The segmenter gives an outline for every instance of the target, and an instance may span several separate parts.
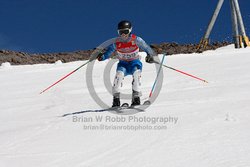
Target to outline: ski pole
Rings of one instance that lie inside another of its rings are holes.
[[[163,66],[170,69],[183,74],[191,77],[197,79],[206,83],[207,83],[209,82],[205,80],[195,76],[182,71],[169,66],[163,64],[162,66]],[[155,63],[160,65],[160,63],[155,61]]]
[[[149,99],[151,97],[156,85],[157,81],[159,77],[160,72],[164,61],[165,55],[164,53],[162,60],[161,59],[161,63],[157,63],[161,65],[160,66],[158,70],[157,75],[156,77],[153,85],[149,95]]]
[[[75,72],[90,62],[92,60],[89,60],[76,69],[72,71],[57,81],[39,93],[41,94],[48,90],[52,87],[60,82]]]

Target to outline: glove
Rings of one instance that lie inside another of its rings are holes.
[[[98,61],[102,61],[103,59],[103,54],[105,54],[101,51],[95,51],[91,54],[91,58],[90,56],[89,61],[93,61],[97,59]]]
[[[147,55],[145,59],[146,62],[152,64],[150,63],[154,63],[155,62],[153,56]]]
[[[98,62],[99,61],[102,61],[103,59],[103,54],[104,53],[100,52],[97,57]]]

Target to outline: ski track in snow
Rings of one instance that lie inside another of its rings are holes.
[[[97,116],[108,117],[123,117],[127,119],[131,116],[140,117],[178,117],[177,123],[167,123],[167,130],[84,130],[82,125],[97,125],[99,122],[73,122],[73,114],[62,118],[64,114],[102,109],[94,101],[87,90],[85,74],[87,68],[83,68],[48,91],[41,95],[38,93],[43,89],[82,64],[82,61],[63,64],[58,63],[52,64],[17,66],[4,65],[0,67],[0,93],[0,167],[53,167],[57,166],[64,167],[94,167],[98,166],[105,167],[163,167],[167,166],[176,167],[190,166],[195,167],[246,167],[250,165],[250,136],[249,129],[250,125],[249,104],[250,94],[249,90],[250,80],[249,74],[250,68],[250,48],[234,50],[232,45],[212,51],[207,51],[201,54],[177,55],[166,57],[165,64],[205,79],[210,83],[207,84],[171,70],[164,68],[164,77],[163,86],[158,98],[146,111],[131,115],[119,115],[109,112],[88,112],[76,115],[80,118],[93,118]],[[97,91],[107,104],[111,104],[113,98],[106,90],[102,82],[104,68],[108,61],[103,62],[96,62],[93,80]],[[156,75],[154,66],[143,62],[144,66],[142,76],[142,100],[147,97]],[[153,125],[149,123],[126,122],[102,122],[102,124],[118,126],[125,125]],[[123,92],[130,93],[131,87],[131,78],[125,78]],[[113,66],[111,75],[112,83],[115,69]],[[130,103],[130,99],[123,101]]]

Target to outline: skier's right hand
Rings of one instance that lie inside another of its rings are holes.
[[[102,56],[104,56],[102,52],[100,52],[97,57],[98,62],[99,61],[101,61],[105,58]]]

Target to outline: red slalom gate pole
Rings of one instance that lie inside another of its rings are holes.
[[[60,82],[72,74],[77,71],[84,66],[90,62],[90,60],[88,60],[88,61],[79,67],[68,74],[63,77],[59,80],[54,83],[39,93],[41,94],[48,90],[52,87]]]
[[[205,80],[195,76],[182,71],[169,66],[163,65],[161,66],[163,66],[170,69],[183,74],[191,77],[204,82],[207,83],[209,82]],[[156,64],[160,64],[160,63],[155,61]]]

